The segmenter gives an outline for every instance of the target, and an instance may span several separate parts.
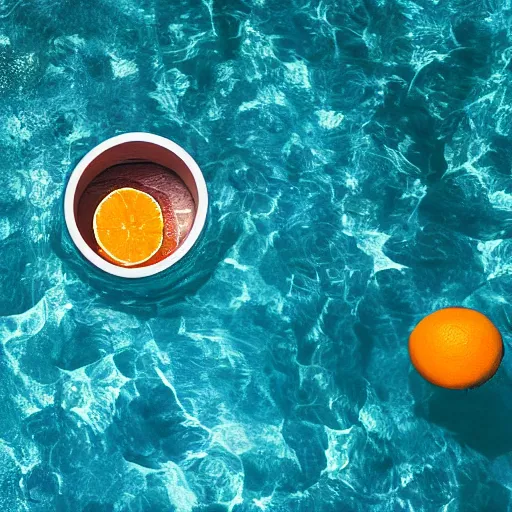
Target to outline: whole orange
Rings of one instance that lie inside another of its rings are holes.
[[[436,311],[422,319],[413,330],[409,339],[409,351],[411,360],[416,369],[425,379],[438,386],[453,389],[464,389],[474,387],[484,383],[494,375],[500,365],[504,352],[501,334],[489,318],[476,310],[460,307],[450,307]]]

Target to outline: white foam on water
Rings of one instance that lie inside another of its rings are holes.
[[[352,427],[342,430],[335,430],[324,426],[328,442],[328,446],[325,453],[327,463],[325,468],[322,472],[322,474],[326,473],[328,478],[335,479],[340,477],[340,473],[347,467],[350,461],[348,456],[351,438]]]
[[[16,175],[11,175],[9,180],[7,184],[8,189],[12,199],[16,201],[25,198],[27,193],[26,188],[21,176],[14,174]]]
[[[329,110],[325,110],[317,110],[315,113],[319,119],[318,123],[321,127],[325,129],[330,130],[334,129],[340,126],[345,116],[340,112]]]
[[[6,120],[6,132],[14,139],[21,141],[27,141],[31,139],[32,135],[31,131],[22,122],[16,115],[10,115]]]
[[[508,240],[497,239],[478,243],[477,248],[481,255],[481,260],[488,280],[494,279],[501,276],[512,274],[512,243]]]
[[[414,480],[414,468],[411,464],[405,463],[400,465],[399,469],[401,485],[403,487],[405,487]]]
[[[128,60],[120,58],[114,55],[110,55],[111,59],[110,63],[113,74],[116,79],[121,79],[129,77],[138,74],[139,70],[137,64],[133,61]]]
[[[257,108],[260,104],[260,102],[256,100],[252,100],[254,101],[246,102],[242,103],[239,108],[239,111],[242,112],[247,110],[251,110]]]
[[[281,106],[286,106],[287,102],[285,94],[274,86],[265,87],[258,91],[257,98],[251,101],[242,103],[239,107],[239,112],[242,112],[258,108],[261,106],[265,106],[275,104]]]
[[[302,61],[296,60],[298,61],[285,63],[284,64],[286,68],[285,73],[285,78],[289,83],[305,89],[310,89],[311,85],[309,77],[309,72],[306,64]]]
[[[497,191],[489,194],[488,197],[490,202],[494,208],[501,210],[512,212],[512,194],[507,193],[504,191]]]
[[[29,195],[29,199],[32,205],[38,208],[44,209],[46,210],[49,206],[53,204],[60,194],[60,191],[52,179],[48,171],[42,168],[35,168],[30,170],[31,188]],[[40,220],[38,217],[34,218],[36,222]],[[43,217],[48,217],[47,215]]]
[[[176,509],[177,512],[192,512],[198,503],[197,496],[193,493],[188,484],[185,476],[182,470],[178,465],[171,461],[163,463],[161,469],[155,470],[144,468],[144,473],[157,473],[163,476],[169,500]]]
[[[376,273],[384,270],[393,269],[401,270],[409,267],[395,262],[385,255],[383,251],[384,244],[392,237],[385,233],[380,232],[376,230],[366,230],[354,232],[353,231],[344,229],[343,232],[347,235],[356,238],[357,247],[363,251],[367,255],[372,257],[374,261],[374,273]],[[348,217],[344,214],[342,219],[343,225],[348,224]]]
[[[378,424],[377,420],[374,418],[369,410],[365,410],[365,408],[362,408],[359,413],[359,420],[365,428],[366,432],[372,432],[377,430]]]
[[[234,67],[228,63],[224,62],[219,64],[216,68],[216,79],[219,84],[219,92],[221,96],[226,97],[232,92],[236,84],[240,80],[235,77]]]
[[[217,443],[226,448],[230,452],[236,455],[242,454],[253,448],[253,444],[249,439],[242,425],[234,422],[225,422],[212,429],[212,444]]]
[[[286,101],[286,97],[284,93],[275,87],[271,86],[265,88],[260,91],[259,96],[260,101],[264,104],[274,104],[282,106],[286,106],[287,102]]]
[[[179,41],[185,40],[186,39],[186,35],[184,29],[184,25],[182,24],[173,23],[168,25],[168,31],[171,36],[175,39]]]
[[[253,498],[253,502],[260,510],[265,511],[272,501],[273,495],[269,496],[268,496],[257,499],[258,498]]]
[[[359,188],[359,183],[358,179],[354,176],[347,174],[345,182],[346,187],[353,191],[357,190],[358,186]]]
[[[82,38],[77,34],[67,36],[61,36],[56,38],[53,43],[55,47],[60,49],[71,48],[76,52],[86,47],[86,40]]]

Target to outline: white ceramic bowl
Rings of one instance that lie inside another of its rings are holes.
[[[72,240],[86,259],[101,270],[116,276],[126,278],[142,278],[157,274],[171,267],[186,255],[198,239],[204,227],[208,206],[208,194],[206,184],[200,168],[191,156],[177,144],[163,137],[147,133],[127,133],[107,140],[97,146],[84,156],[72,172],[65,192],[64,205],[65,221]],[[113,165],[137,161],[155,163],[171,169],[181,178],[190,191],[196,205],[196,213],[191,230],[182,245],[172,254],[158,263],[144,267],[134,268],[123,268],[110,263],[99,256],[84,240],[77,224],[76,216],[79,201],[86,188],[97,175]]]

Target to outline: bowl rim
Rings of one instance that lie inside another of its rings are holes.
[[[118,277],[133,279],[148,277],[160,273],[174,265],[186,255],[197,241],[205,225],[208,206],[208,192],[204,177],[198,165],[190,154],[176,143],[164,137],[144,132],[129,132],[109,138],[93,148],[82,158],[72,171],[66,187],[64,199],[64,214],[68,231],[74,243],[83,256],[91,263],[102,271]],[[75,196],[79,180],[85,170],[100,154],[113,147],[128,142],[146,142],[161,146],[176,155],[183,161],[190,171],[197,187],[198,200],[196,206],[196,215],[191,229],[184,243],[174,252],[166,258],[159,262],[145,267],[131,268],[120,267],[105,260],[92,250],[84,240],[78,228],[74,212]]]

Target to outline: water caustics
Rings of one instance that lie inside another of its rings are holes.
[[[202,1],[116,0],[7,2],[0,5],[0,142],[2,153],[0,200],[0,391],[1,511],[87,511],[265,512],[502,511],[510,505],[511,452],[508,358],[489,384],[463,395],[432,387],[411,369],[407,348],[408,334],[423,316],[442,306],[463,305],[487,312],[505,338],[510,331],[512,192],[510,184],[512,87],[509,78],[512,54],[507,2],[418,1],[250,0]],[[68,175],[80,157],[102,140],[127,131],[147,131],[168,137],[187,149],[199,163],[208,183],[211,206],[205,234],[189,256],[164,276],[127,284],[94,270],[76,254],[62,222],[62,197]]]

